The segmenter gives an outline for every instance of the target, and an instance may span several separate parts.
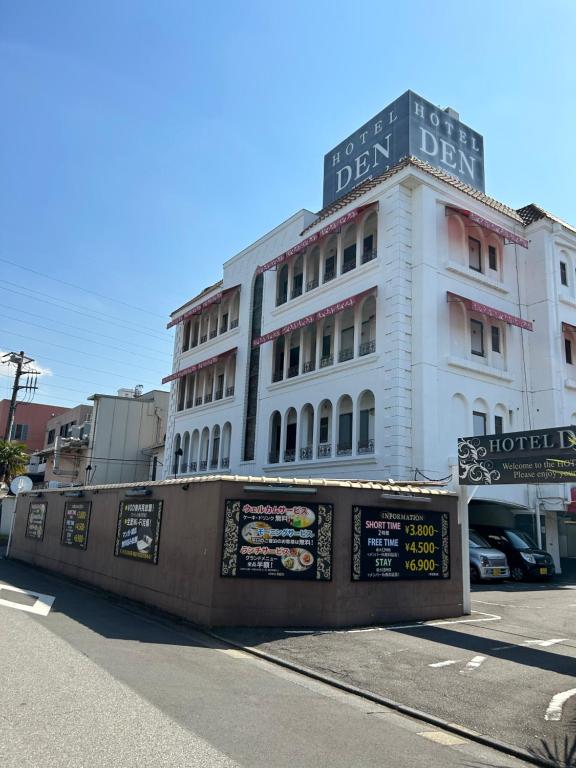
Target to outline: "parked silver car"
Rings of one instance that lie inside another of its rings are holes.
[[[474,530],[469,530],[469,539],[470,578],[472,582],[483,580],[502,579],[509,578],[510,574],[510,570],[506,557],[504,553],[494,548]]]

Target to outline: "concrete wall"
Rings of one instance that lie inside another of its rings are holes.
[[[332,582],[273,579],[221,578],[220,571],[225,499],[255,499],[254,492],[244,491],[244,482],[230,480],[149,484],[153,491],[151,499],[164,499],[158,565],[115,557],[114,550],[119,502],[126,497],[126,488],[86,490],[82,501],[92,501],[91,521],[86,551],[64,546],[60,542],[65,498],[61,491],[44,491],[41,500],[28,494],[19,497],[11,553],[13,557],[151,605],[203,625],[303,626],[332,627],[457,616],[462,614],[462,571],[455,496],[433,496],[432,503],[383,501],[379,489],[319,486],[313,501],[334,504]],[[448,511],[450,515],[451,579],[381,582],[351,582],[352,540],[352,504],[384,506],[403,510]],[[24,537],[30,501],[47,501],[47,510],[44,539],[37,541]],[[275,503],[303,503],[308,498],[296,494],[262,493],[257,498]]]
[[[12,520],[16,504],[16,497],[12,496],[6,496],[0,500],[0,535],[5,536],[9,535],[12,523]]]

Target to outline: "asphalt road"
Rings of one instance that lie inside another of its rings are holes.
[[[524,749],[561,758],[572,751],[570,765],[576,765],[576,580],[559,579],[554,582],[473,586],[472,616],[445,621],[341,631],[313,632],[266,630],[226,630],[226,637],[312,669]]]
[[[523,764],[484,747],[235,650],[183,625],[161,618],[100,593],[11,561],[0,560],[0,654],[2,675],[0,703],[0,760],[3,768],[119,768],[145,767],[276,768],[343,768],[459,766],[518,766]]]

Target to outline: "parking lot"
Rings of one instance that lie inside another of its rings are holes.
[[[576,747],[576,579],[561,576],[549,582],[486,584],[472,586],[472,616],[433,622],[362,628],[343,631],[259,630],[230,630],[226,633],[229,638],[360,687],[500,740],[559,760],[566,759],[566,751]]]

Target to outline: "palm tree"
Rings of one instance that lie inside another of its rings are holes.
[[[29,457],[26,446],[22,443],[0,440],[0,480],[9,483],[16,476],[25,472],[26,467],[29,462]]]

